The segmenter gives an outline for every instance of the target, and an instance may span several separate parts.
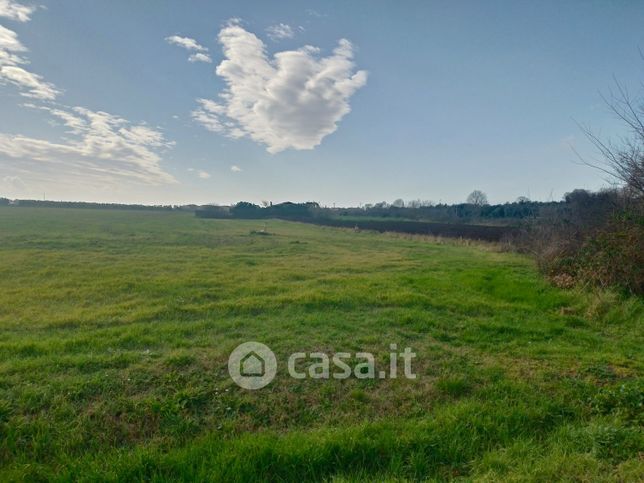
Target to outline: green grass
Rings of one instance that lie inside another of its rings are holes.
[[[498,251],[489,246],[430,242],[421,238],[359,232],[268,220],[268,236],[258,236],[265,222],[201,220],[184,213],[14,208],[0,208],[0,480],[69,480],[360,481],[474,480],[479,481],[636,481],[644,478],[642,415],[644,384],[642,377],[644,301],[615,294],[558,290],[543,281],[528,258]],[[413,366],[418,379],[334,380],[290,379],[284,361],[291,352],[373,352],[378,366],[386,366],[390,343],[411,347],[418,355]],[[227,356],[236,345],[249,340],[264,342],[276,352],[280,365],[276,379],[264,389],[246,392],[227,377]]]

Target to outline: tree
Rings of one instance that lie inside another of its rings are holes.
[[[525,196],[519,196],[516,200],[516,201],[514,202],[522,204],[529,203],[532,201],[527,197]]]
[[[611,92],[609,96],[603,96],[604,101],[615,116],[624,123],[626,128],[630,131],[630,136],[622,139],[618,143],[602,140],[587,128],[581,128],[589,140],[595,145],[602,159],[591,162],[581,158],[583,163],[607,174],[614,179],[623,184],[627,195],[635,199],[644,199],[644,98],[632,98],[627,89],[615,80],[616,92]]]
[[[467,198],[466,203],[471,204],[476,206],[480,206],[489,205],[487,195],[483,192],[479,190],[473,190]]]
[[[390,205],[393,207],[400,208],[404,208],[405,205],[404,200],[400,199],[393,200],[395,201]]]
[[[244,202],[242,201],[231,207],[230,211],[234,218],[260,218],[263,214],[262,210],[259,206],[249,202]]]

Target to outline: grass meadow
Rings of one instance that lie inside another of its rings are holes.
[[[202,220],[188,213],[0,207],[0,480],[299,481],[640,481],[644,478],[643,393],[644,301],[613,293],[557,289],[543,280],[528,257],[500,251],[496,246],[349,230],[269,220],[266,235],[259,234],[265,221]],[[378,366],[388,364],[389,343],[410,347],[419,355],[412,363],[418,379],[295,380],[287,375],[283,363],[291,352],[373,352]],[[264,342],[278,355],[278,376],[268,387],[252,392],[237,387],[227,375],[227,357],[234,347],[249,340]]]

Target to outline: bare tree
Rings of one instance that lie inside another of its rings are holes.
[[[482,206],[490,204],[488,202],[487,195],[483,192],[479,190],[473,190],[467,198],[466,203],[478,206]]]
[[[628,195],[635,198],[644,198],[644,99],[631,96],[626,88],[615,79],[615,90],[610,92],[608,96],[602,96],[612,113],[625,124],[630,134],[617,142],[611,141],[604,141],[586,127],[581,127],[586,136],[598,150],[602,159],[590,161],[580,157],[581,161],[585,164],[603,172],[624,185]]]

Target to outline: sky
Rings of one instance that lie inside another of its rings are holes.
[[[591,160],[595,153],[579,126],[587,126],[602,137],[615,138],[626,133],[602,101],[617,80],[635,94],[644,79],[644,2],[638,0],[592,1],[378,1],[172,1],[0,0],[0,197],[156,204],[316,201],[324,205],[351,206],[403,198],[458,203],[476,188],[486,192],[491,203],[511,201],[522,195],[535,200],[557,200],[574,188],[598,189],[607,183],[602,174],[579,163],[578,155]]]

